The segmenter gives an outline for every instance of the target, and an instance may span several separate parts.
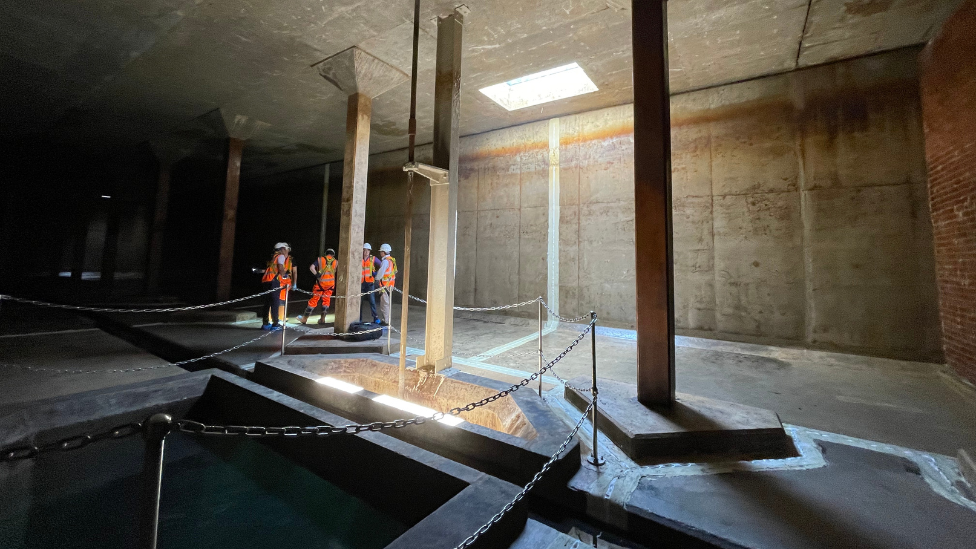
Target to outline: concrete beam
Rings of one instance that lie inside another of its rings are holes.
[[[452,14],[438,20],[438,39],[434,104],[433,166],[448,169],[448,184],[435,184],[431,180],[431,194],[425,346],[425,354],[417,360],[418,367],[432,368],[436,372],[452,366],[453,312],[456,253],[459,144],[460,94],[463,16],[458,10]]]

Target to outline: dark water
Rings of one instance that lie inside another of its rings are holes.
[[[163,475],[159,545],[160,549],[287,548],[369,549],[384,547],[405,531],[408,527],[262,445],[247,439],[204,439],[205,446],[199,446],[196,440],[174,434],[167,438],[167,454],[181,456],[174,461],[167,460]],[[137,475],[100,484],[95,488],[34,505],[22,525],[22,535],[0,536],[13,544],[3,547],[48,548],[74,547],[106,549],[135,547],[137,540],[138,495],[142,485]]]

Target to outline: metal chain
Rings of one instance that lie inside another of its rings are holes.
[[[587,393],[592,392],[592,387],[588,388],[582,388],[572,385],[566,380],[559,375],[553,367],[551,370],[552,375],[563,385],[568,388],[573,389],[580,392],[585,392]],[[545,355],[543,355],[543,360],[545,360]]]
[[[257,337],[230,348],[203,356],[178,362],[138,368],[122,369],[62,369],[40,368],[3,362],[0,362],[0,367],[5,367],[14,368],[37,372],[51,373],[72,374],[113,373],[127,373],[145,371],[171,367],[176,367],[200,361],[211,358],[237,350],[271,335],[273,333],[280,331],[282,328],[276,328]]]
[[[490,311],[508,309],[522,307],[539,301],[542,298],[534,298],[534,299],[512,304],[498,306],[484,307],[466,307],[454,306],[453,309],[463,311]],[[409,295],[408,298],[426,305],[427,301],[416,296]],[[394,287],[394,290],[402,294],[402,290]]]
[[[447,416],[457,416],[464,412],[470,411],[505,397],[534,381],[572,351],[594,326],[595,319],[584,329],[574,341],[553,360],[548,363],[540,370],[510,387],[484,399],[459,407],[453,408],[446,412],[436,412],[429,416],[419,416],[392,421],[340,426],[331,426],[327,425],[303,427],[295,426],[276,427],[258,426],[208,425],[190,420],[180,420],[177,424],[177,428],[184,433],[212,436],[216,436],[283,437],[311,436],[318,437],[355,434],[366,431],[378,431],[390,428],[401,428],[411,425],[417,425],[432,421],[438,421]]]
[[[372,290],[355,294],[348,296],[338,295],[334,295],[330,298],[335,299],[341,299],[362,297],[367,295],[384,291],[385,287],[380,286]],[[295,287],[290,290],[295,291],[308,295],[313,295],[313,292],[308,291],[300,288]]]
[[[568,436],[550,458],[543,466],[515,497],[487,522],[467,538],[455,547],[455,549],[463,549],[468,547],[474,543],[479,537],[487,532],[493,525],[497,523],[520,502],[551,467],[568,446],[580,429],[587,417],[593,406],[592,401],[582,415]]]
[[[185,311],[203,309],[236,303],[247,300],[281,290],[283,288],[276,288],[244,297],[216,303],[183,307],[144,309],[127,309],[96,307],[88,307],[53,303],[16,297],[4,294],[0,294],[0,300],[5,300],[32,305],[62,309],[95,312],[126,313],[157,313]]]
[[[143,422],[138,422],[118,426],[108,431],[92,435],[80,435],[65,438],[49,444],[39,446],[35,445],[29,445],[7,448],[0,450],[0,462],[8,462],[31,459],[43,453],[58,451],[67,451],[79,449],[95,442],[111,439],[120,439],[140,433],[143,429]]]
[[[573,323],[590,318],[590,312],[575,318],[569,318],[563,317],[554,311],[550,307],[545,300],[540,297],[538,300],[544,306],[551,316],[563,322]]]
[[[348,336],[359,335],[381,331],[385,326],[377,326],[379,327],[367,330],[353,332],[335,333],[336,332],[322,334],[320,335],[337,336]],[[318,334],[317,330],[298,324],[300,325],[288,325],[288,329],[293,329],[304,332],[308,334]]]

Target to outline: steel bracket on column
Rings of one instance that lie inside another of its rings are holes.
[[[417,162],[409,162],[404,165],[403,171],[408,172],[414,172],[430,180],[430,186],[448,185],[450,183],[449,172],[447,169],[437,167]]]

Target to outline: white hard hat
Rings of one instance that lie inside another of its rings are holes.
[[[363,249],[368,250],[372,250],[371,245],[368,243],[364,243],[363,248]]]
[[[281,249],[282,248],[286,248],[291,251],[291,247],[285,242],[278,242],[275,246],[275,250]]]
[[[385,243],[381,245],[380,250],[381,251],[388,253],[392,251],[391,245]]]

